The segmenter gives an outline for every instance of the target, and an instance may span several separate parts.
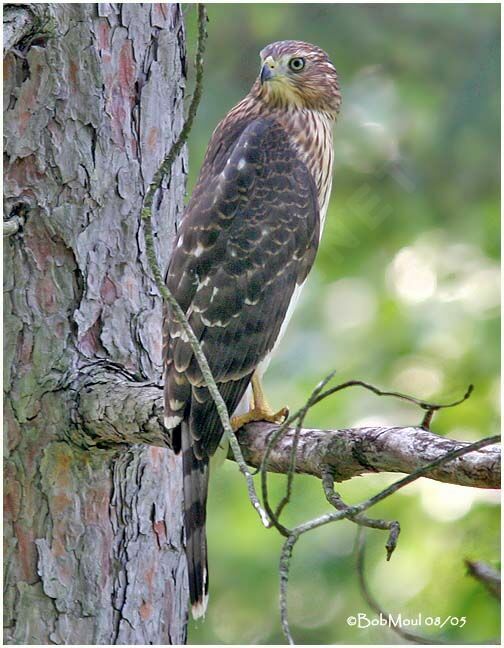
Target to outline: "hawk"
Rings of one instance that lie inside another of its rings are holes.
[[[261,377],[284,330],[315,258],[331,192],[333,156],[332,128],[340,108],[341,98],[337,72],[324,50],[301,41],[279,41],[261,50],[261,72],[248,94],[221,121],[211,137],[198,180],[182,220],[166,277],[167,285],[185,313],[205,355],[232,420],[233,429],[256,419],[279,422],[288,414],[286,408],[273,413],[261,389]],[[174,451],[182,454],[185,534],[192,615],[196,618],[205,613],[208,595],[207,548],[205,526],[210,457],[216,452],[223,434],[222,424],[187,339],[168,305],[163,328],[165,425],[171,432]],[[252,387],[251,410],[236,417],[241,402],[245,400]]]

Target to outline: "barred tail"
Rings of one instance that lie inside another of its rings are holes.
[[[186,553],[188,569],[190,598],[193,618],[197,619],[205,614],[208,600],[208,582],[207,546],[205,525],[206,521],[206,508],[209,474],[209,459],[197,459],[194,453],[191,442],[191,437],[187,424],[183,421],[181,434],[183,461],[184,520],[186,544]]]

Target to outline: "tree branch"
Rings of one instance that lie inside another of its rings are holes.
[[[347,518],[359,525],[390,531],[386,545],[388,560],[395,548],[400,530],[399,522],[371,518],[363,514],[367,509],[422,476],[454,484],[485,488],[498,488],[500,483],[500,453],[496,444],[501,437],[496,436],[469,443],[444,438],[420,427],[319,430],[301,428],[303,413],[327,381],[322,381],[313,393],[306,406],[301,409],[296,429],[264,423],[250,424],[239,430],[234,443],[240,443],[241,453],[240,461],[261,469],[263,481],[268,471],[286,473],[292,482],[293,470],[321,478],[326,498],[336,510],[289,529],[283,526],[272,511],[263,488],[266,509],[278,531],[286,537],[280,556],[280,608],[282,629],[290,644],[294,643],[288,622],[287,592],[291,558],[294,547],[301,535],[321,526]],[[76,418],[79,438],[91,440],[95,445],[102,443],[145,443],[166,446],[169,442],[162,420],[163,405],[161,387],[152,383],[128,382],[130,376],[118,367],[114,367],[115,375],[110,376],[112,365],[105,363],[97,369],[81,372],[76,390],[79,396]],[[334,490],[334,481],[343,481],[364,473],[385,471],[408,473],[376,495],[357,505],[347,506]],[[410,640],[425,644],[426,638],[411,635]],[[231,449],[227,458],[236,460],[237,452]],[[289,492],[282,501],[281,506],[288,502]]]
[[[328,468],[337,483],[362,474],[376,472],[396,472],[408,474],[456,449],[464,447],[470,443],[446,438],[417,427],[363,428],[334,430],[300,429],[296,449],[296,471],[322,479]],[[169,448],[169,436],[163,425],[162,387],[156,384],[135,381],[133,376],[113,365],[93,365],[78,375],[73,387],[78,395],[75,418],[78,426],[80,443],[99,445],[125,443],[130,444],[141,443]],[[435,480],[460,485],[490,489],[500,487],[500,448],[495,445],[470,453],[432,470],[428,477]],[[260,467],[270,437],[279,427],[268,423],[252,423],[238,431],[237,436],[247,465]],[[271,451],[267,466],[268,471],[287,474],[290,466],[295,430],[291,428]]]
[[[382,522],[384,521],[368,519],[359,522],[358,518],[363,512],[419,478],[427,475],[440,466],[472,452],[496,443],[501,437],[493,436],[478,441],[452,450],[423,466],[418,468],[408,475],[398,480],[375,495],[357,505],[346,506],[341,502],[342,506],[338,506],[336,511],[324,514],[299,525],[287,531],[287,538],[282,548],[279,567],[280,577],[280,608],[282,628],[285,636],[291,645],[295,644],[289,626],[287,603],[287,591],[291,560],[294,547],[301,535],[320,527],[347,518],[362,526],[371,526],[370,522]],[[396,545],[399,529],[398,525],[394,528],[393,522],[385,526],[377,524],[375,528],[388,528],[390,532],[386,546],[388,559]]]
[[[163,409],[162,386],[149,382],[135,380],[135,376],[126,371],[118,365],[105,361],[91,364],[80,370],[77,376],[72,376],[72,387],[76,394],[76,407],[73,417],[75,424],[75,432],[69,431],[74,442],[83,447],[108,447],[120,444],[143,444],[170,448],[170,436],[163,424]]]
[[[481,561],[472,561],[466,558],[465,563],[469,574],[485,586],[489,593],[498,600],[500,600],[501,590],[501,575],[499,571],[486,563]]]
[[[399,472],[408,474],[456,449],[471,445],[467,442],[449,439],[418,427],[369,427],[361,428],[334,430],[302,429],[299,435],[297,451],[296,472],[313,475],[322,479],[325,468],[329,467],[336,481],[344,481],[356,476],[372,472]],[[482,488],[500,488],[500,449],[494,445],[466,455],[436,468],[427,477],[438,481]],[[270,437],[279,427],[265,422],[248,425],[237,433],[245,460],[254,467],[259,467],[263,458]],[[295,430],[290,429],[271,450],[267,466],[270,472],[287,473],[289,469],[291,448],[294,440]]]

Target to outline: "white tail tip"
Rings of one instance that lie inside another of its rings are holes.
[[[205,594],[202,601],[199,601],[192,605],[191,608],[193,619],[196,620],[203,617],[204,618],[206,613],[208,602],[208,594]]]
[[[165,416],[164,418],[164,422],[165,428],[169,429],[169,430],[174,428],[178,426],[182,421],[183,420],[181,416]]]
[[[205,616],[207,608],[209,595],[205,593],[202,600],[192,604],[191,608],[193,619],[196,620],[200,618]],[[204,567],[203,576],[203,589],[206,589],[207,579],[207,571]]]

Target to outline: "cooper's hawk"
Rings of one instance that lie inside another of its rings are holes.
[[[186,315],[206,357],[230,415],[234,414],[251,382],[254,405],[249,413],[231,420],[235,429],[250,420],[280,421],[287,411],[271,412],[262,393],[259,381],[284,330],[315,257],[330,195],[332,179],[332,129],[341,101],[337,73],[324,50],[301,41],[282,41],[271,44],[261,51],[261,72],[248,95],[228,113],[212,135],[196,187],[183,218],[167,275],[167,284]],[[165,426],[171,430],[175,453],[182,451],[186,550],[193,617],[199,617],[206,610],[208,587],[207,552],[205,529],[209,458],[218,448],[224,430],[189,343],[168,306],[164,326],[165,390]]]

